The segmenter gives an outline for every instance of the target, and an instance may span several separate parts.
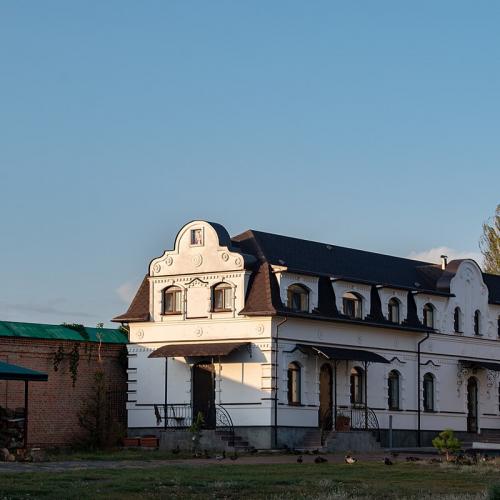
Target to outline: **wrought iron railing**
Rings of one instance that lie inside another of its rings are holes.
[[[158,427],[162,425],[166,429],[185,429],[191,427],[193,420],[193,407],[189,404],[154,404],[153,407]],[[234,438],[234,427],[232,419],[228,411],[221,405],[215,405],[215,419],[209,418],[205,419],[205,428],[214,428],[218,430],[227,432]]]
[[[354,430],[368,430],[373,431],[376,435],[377,439],[380,439],[380,431],[378,419],[374,411],[362,403],[358,404],[354,404],[347,406],[338,406],[336,410],[336,416],[335,421],[337,430],[344,425],[348,425],[349,429]]]

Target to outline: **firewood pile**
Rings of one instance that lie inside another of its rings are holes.
[[[18,450],[22,449],[24,445],[24,408],[17,408],[14,410],[0,406],[0,460],[9,461],[15,461],[17,456],[19,455]]]

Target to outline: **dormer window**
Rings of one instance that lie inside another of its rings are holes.
[[[423,312],[423,320],[424,326],[425,326],[429,328],[434,328],[434,307],[429,303],[428,303],[424,305]]]
[[[182,310],[182,290],[178,287],[173,286],[166,288],[163,292],[163,314],[168,315],[181,314]]]
[[[400,304],[399,300],[395,298],[391,298],[389,301],[388,306],[388,318],[390,322],[395,323],[399,323],[400,321]]]
[[[362,319],[362,301],[361,297],[357,294],[352,292],[348,292],[343,295],[343,313],[350,318],[357,319]]]
[[[219,283],[213,287],[212,296],[212,307],[213,311],[217,312],[224,311],[232,311],[232,288],[229,284],[225,283]]]
[[[456,307],[454,311],[454,329],[455,333],[459,333],[462,331],[461,328],[461,311],[459,307]]]
[[[294,311],[299,312],[309,312],[309,291],[303,286],[299,284],[293,284],[288,287],[287,294],[287,304],[288,308]]]
[[[480,321],[480,311],[478,310],[476,310],[474,314],[474,334],[476,335],[480,335],[480,326],[481,328]]]

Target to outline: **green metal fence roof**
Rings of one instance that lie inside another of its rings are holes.
[[[0,380],[14,380],[37,381],[48,381],[48,375],[44,373],[33,370],[16,365],[11,364],[0,361]]]
[[[84,333],[62,325],[55,325],[31,323],[0,321],[0,337],[10,337],[55,340],[83,341],[98,342],[100,339],[103,343],[126,344],[128,341],[125,335],[117,329],[84,327]],[[100,334],[101,339],[97,338]]]

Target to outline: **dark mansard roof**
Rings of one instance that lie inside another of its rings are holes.
[[[461,261],[452,261],[444,271],[436,264],[322,243],[253,230],[249,230],[234,237],[228,242],[235,251],[254,256],[257,261],[249,266],[252,271],[244,308],[240,313],[250,315],[282,315],[365,324],[401,328],[386,321],[377,307],[379,301],[377,287],[386,286],[408,291],[408,305],[409,315],[404,324],[409,329],[427,330],[418,320],[413,294],[419,292],[450,297],[449,283]],[[285,267],[287,271],[319,277],[319,302],[317,310],[310,313],[299,313],[291,311],[281,302],[278,283],[271,265]],[[332,280],[342,280],[372,285],[372,310],[365,320],[354,320],[341,315],[336,308]],[[149,284],[146,276],[127,312],[113,320],[119,322],[149,321]],[[484,281],[489,290],[489,303],[500,304],[500,276],[483,273]],[[228,239],[224,229],[224,240]]]

